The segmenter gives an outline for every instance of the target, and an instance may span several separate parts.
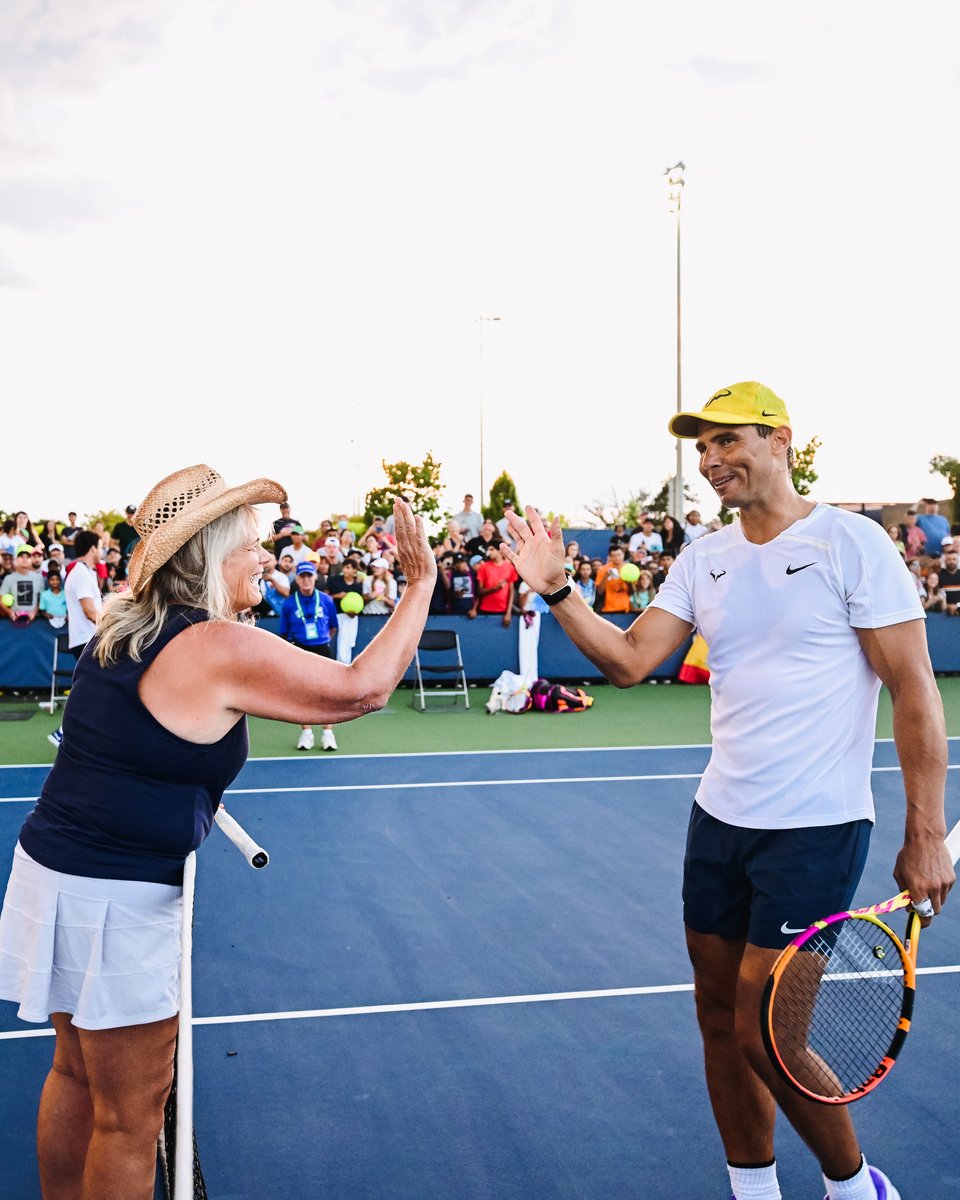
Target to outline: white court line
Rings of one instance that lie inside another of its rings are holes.
[[[695,986],[691,983],[642,987],[463,999],[303,1010],[282,1011],[262,1013],[233,1014],[214,1017],[194,1017],[193,1026],[255,1023],[351,1016],[376,1015],[436,1010],[498,1006],[592,999],[661,995],[693,992]],[[0,1032],[0,1040],[15,1040],[23,1038],[53,1036],[55,1031],[49,1028],[34,1030]],[[952,974],[960,973],[960,965],[918,968],[917,975]]]
[[[522,785],[549,785],[606,782],[644,782],[699,779],[703,772],[683,773],[578,776],[509,779],[402,782],[363,784],[310,785],[291,787],[270,786],[227,789],[225,796],[338,792],[350,792],[436,789],[474,787],[516,787]],[[27,797],[0,797],[0,803],[36,803],[36,795]],[[900,766],[872,767],[872,773],[900,773]],[[960,770],[960,764],[950,764],[946,770]]]
[[[464,750],[429,752],[396,752],[381,754],[346,754],[338,753],[336,761],[356,759],[428,758],[432,757],[505,755],[597,753],[641,751],[661,751],[695,749],[711,749],[712,743],[685,743],[666,745],[617,745],[594,747],[561,747]],[[303,756],[266,756],[248,758],[248,763],[267,762],[304,762]],[[0,770],[35,769],[50,769],[51,763],[34,763],[30,764],[0,764]],[[875,744],[894,744],[894,738],[875,739]],[[951,736],[947,738],[948,743],[960,743],[960,736]]]

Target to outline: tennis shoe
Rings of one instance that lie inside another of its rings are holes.
[[[329,729],[325,729],[322,734],[321,741],[321,748],[325,751],[336,751],[338,747],[333,731]]]
[[[876,1191],[877,1200],[901,1200],[901,1195],[884,1173],[870,1165],[869,1172]],[[828,1196],[823,1200],[829,1200]]]
[[[62,730],[59,728],[47,735],[47,740],[58,750],[62,742]]]
[[[297,750],[310,750],[314,748],[315,742],[314,733],[311,727],[302,730],[296,746]]]

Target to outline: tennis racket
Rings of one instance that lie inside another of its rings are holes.
[[[193,851],[185,861],[184,872],[181,930],[180,1019],[175,1057],[173,1085],[165,1106],[164,1125],[158,1144],[158,1163],[165,1200],[207,1200],[207,1192],[199,1157],[193,1119],[194,1072],[192,1042],[192,950],[193,916],[196,873],[196,855]],[[216,823],[252,867],[262,868],[269,864],[269,855],[249,835],[221,804],[215,815]]]
[[[915,994],[920,918],[907,891],[880,904],[836,914],[816,922],[793,940],[778,957],[767,980],[761,1005],[761,1029],[768,1055],[782,1079],[806,1098],[826,1104],[846,1104],[861,1098],[875,1088],[890,1072],[910,1030]],[[905,936],[902,941],[882,917],[909,908]],[[945,843],[954,864],[960,857],[960,822],[951,831]]]

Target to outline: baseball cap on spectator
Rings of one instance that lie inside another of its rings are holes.
[[[481,563],[485,561],[485,556],[481,554],[476,554],[471,557],[469,561],[471,566],[476,566]]]
[[[48,549],[48,553],[53,553],[51,552],[58,551],[63,552],[64,548],[60,543],[53,542],[55,543],[51,543]]]
[[[32,555],[33,549],[30,545],[22,544],[16,548],[15,556],[18,557],[24,554],[28,555]]]
[[[336,536],[328,536],[325,540],[324,545],[331,546],[339,548],[340,544],[340,539]]]
[[[303,560],[297,566],[296,571],[296,575],[307,574],[317,575],[317,569],[315,563],[309,560]]]
[[[289,525],[284,527],[287,532],[302,534],[304,533],[303,527],[299,524],[291,522]]]
[[[390,565],[388,561],[381,557],[372,560],[370,564],[371,567],[381,568],[385,568],[389,569]]]
[[[946,536],[941,539],[941,548],[944,550],[953,548],[956,540],[951,536]]]

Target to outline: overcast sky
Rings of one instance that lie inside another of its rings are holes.
[[[664,427],[675,405],[675,226],[661,173],[679,158],[688,166],[682,208],[685,408],[735,380],[761,378],[788,402],[798,443],[820,436],[818,497],[829,500],[900,500],[950,490],[927,470],[932,454],[960,455],[956,361],[960,227],[960,8],[951,0],[910,6],[873,0],[796,5],[710,0],[223,0],[5,0],[0,36],[0,374],[7,429],[0,507],[56,516],[137,502],[169,470],[206,460],[234,483],[264,473],[286,484],[298,514],[311,525],[382,482],[379,460],[439,458],[453,512],[464,490],[479,491],[479,396],[483,392],[485,485],[508,468],[523,500],[575,516],[593,498],[656,489],[673,468],[674,444]],[[717,505],[696,477],[703,512]]]

